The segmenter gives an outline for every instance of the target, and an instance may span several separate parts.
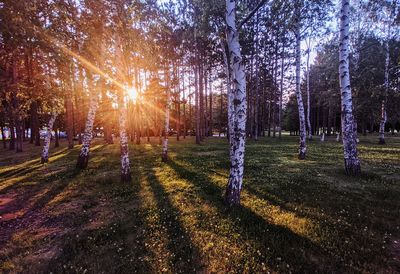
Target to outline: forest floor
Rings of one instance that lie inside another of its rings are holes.
[[[161,148],[154,139],[151,144],[131,145],[130,152],[133,179],[131,183],[119,183],[119,145],[104,145],[100,139],[94,142],[88,169],[81,171],[74,170],[79,148],[67,151],[65,141],[56,150],[52,146],[49,164],[40,165],[40,148],[26,143],[24,152],[17,154],[0,148],[0,272],[23,273],[218,273],[258,273],[262,272],[281,273],[399,273],[400,267],[400,138],[387,137],[387,145],[378,145],[376,136],[362,137],[359,147],[363,173],[359,178],[349,177],[344,174],[341,145],[330,139],[323,143],[316,140],[308,144],[307,161],[297,160],[297,137],[286,136],[282,139],[263,138],[257,142],[249,141],[246,150],[245,180],[242,196],[242,207],[227,209],[222,199],[229,168],[227,141],[223,138],[209,138],[201,145],[194,145],[192,137],[178,143],[171,137],[169,163],[160,162]]]

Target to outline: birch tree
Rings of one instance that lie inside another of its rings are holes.
[[[298,107],[299,117],[299,133],[300,137],[299,144],[299,154],[298,156],[300,160],[305,159],[306,155],[306,125],[304,108],[302,95],[300,85],[301,77],[300,73],[301,61],[301,9],[300,2],[297,0],[295,8],[295,46],[296,78],[296,95]]]
[[[229,60],[231,66],[233,87],[232,91],[233,95],[233,100],[228,100],[228,104],[233,103],[233,113],[232,117],[227,117],[234,120],[229,122],[233,126],[230,146],[231,164],[230,173],[225,195],[225,200],[228,205],[232,206],[240,204],[240,194],[243,181],[244,163],[245,149],[246,127],[247,104],[246,103],[246,79],[239,40],[239,34],[236,27],[236,0],[226,0],[226,12],[225,16],[226,22],[226,31],[227,41],[230,59]]]
[[[47,163],[48,161],[49,155],[49,151],[52,133],[53,128],[55,121],[57,117],[57,113],[53,113],[48,123],[46,135],[44,140],[44,144],[41,157],[41,163]]]
[[[359,159],[358,160],[357,145],[354,129],[354,123],[351,88],[350,83],[349,60],[349,13],[350,7],[349,0],[341,0],[340,21],[339,65],[339,77],[341,96],[341,113],[343,141],[345,168],[346,173],[350,175],[359,175],[361,171],[361,167]]]
[[[391,36],[392,24],[396,23],[394,19],[395,18],[397,9],[399,5],[396,0],[393,0],[391,4],[386,8],[388,9],[384,24],[386,29],[385,50],[385,58],[384,81],[384,97],[381,104],[381,117],[379,131],[379,144],[385,144],[385,125],[387,121],[387,112],[386,108],[389,89],[389,75],[390,53],[390,48],[389,44],[392,37]]]
[[[98,105],[98,96],[92,84],[92,78],[90,72],[88,75],[88,80],[90,91],[90,100],[88,113],[83,136],[82,145],[78,158],[77,163],[77,168],[83,169],[87,167],[89,158],[90,147],[93,136],[93,126]]]
[[[162,160],[163,162],[167,162],[168,158],[168,138],[169,130],[170,110],[171,98],[170,91],[169,70],[166,70],[165,73],[166,96],[165,115],[164,131],[164,135],[162,153]]]
[[[119,109],[119,121],[120,143],[120,150],[121,172],[121,181],[126,182],[131,180],[130,164],[129,155],[129,151],[128,136],[126,128],[127,120],[127,111],[124,100],[126,91],[124,90],[120,92],[118,101]]]

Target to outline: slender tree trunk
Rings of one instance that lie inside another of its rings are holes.
[[[226,32],[229,52],[232,75],[232,80],[234,84],[234,95],[233,93],[234,112],[233,119],[234,117],[230,148],[231,162],[230,174],[225,194],[225,201],[229,206],[240,205],[240,194],[243,182],[244,162],[245,151],[246,131],[247,103],[246,100],[246,75],[245,75],[239,40],[239,34],[236,28],[236,4],[235,0],[226,0],[226,21],[227,25]]]
[[[166,97],[165,116],[165,121],[164,136],[162,154],[162,161],[167,163],[168,159],[168,134],[169,130],[170,110],[170,106],[171,102],[170,89],[169,72],[169,68],[168,70],[165,70],[166,92]]]
[[[221,84],[220,95],[220,109],[219,126],[219,138],[221,135],[223,130],[222,129],[222,125],[223,109],[223,91],[222,86]]]
[[[203,107],[204,113],[204,119],[203,132],[205,137],[209,136],[208,124],[208,76],[206,71],[204,74],[204,109]]]
[[[10,110],[9,124],[10,138],[9,146],[9,150],[15,150],[15,130],[14,119],[12,114]]]
[[[102,101],[103,122],[104,141],[108,144],[113,144],[112,127],[112,123],[110,123],[111,117],[112,117],[111,112],[112,108],[110,100],[111,99],[107,96],[105,82],[102,78],[101,80],[100,87],[101,87]]]
[[[22,138],[23,142],[26,142],[26,131],[27,133],[26,128],[26,123],[25,118],[22,122]]]
[[[232,74],[230,51],[229,46],[222,42],[221,43],[221,44],[225,66],[225,71],[227,78],[226,80],[227,84],[227,113],[228,111],[227,136],[230,143],[231,145],[232,143],[231,137],[233,136],[233,132],[234,124],[233,125],[234,117],[234,95],[232,91]]]
[[[23,150],[23,137],[24,133],[23,128],[23,123],[19,113],[19,110],[17,110],[16,118],[17,116],[16,123],[16,153],[24,151]]]
[[[196,119],[195,123],[196,129],[195,128],[196,140],[196,144],[200,144],[201,139],[200,135],[200,114],[199,101],[200,103],[198,84],[198,80],[199,70],[197,65],[195,68],[195,119]]]
[[[319,135],[320,125],[320,108],[317,104],[316,109],[316,119],[315,134],[316,135],[318,136]]]
[[[140,115],[141,111],[140,103],[138,101],[136,104],[136,143],[138,146],[141,142],[141,119]]]
[[[98,107],[98,97],[96,92],[94,91],[93,86],[91,83],[92,81],[91,76],[89,76],[88,79],[91,88],[90,93],[91,94],[90,99],[89,109],[86,122],[84,136],[83,134],[82,146],[77,162],[77,168],[83,169],[87,167],[88,165],[89,155],[91,142],[93,137],[93,126],[97,109]]]
[[[283,41],[282,47],[282,51],[281,68],[281,75],[280,84],[280,88],[279,111],[278,117],[279,131],[279,139],[281,139],[282,135],[282,116],[283,98],[283,90],[284,72],[284,63],[285,45]]]
[[[255,94],[254,113],[254,140],[256,140],[257,142],[259,135],[259,101],[260,91],[259,74],[258,65],[260,64],[257,64],[256,75],[256,83]]]
[[[3,148],[5,149],[7,148],[6,139],[5,133],[4,126],[2,126],[0,127],[1,131],[2,137]]]
[[[129,153],[129,149],[128,136],[126,128],[127,124],[127,110],[124,101],[124,92],[121,92],[118,99],[119,113],[119,122],[120,144],[120,152],[121,174],[121,182],[129,182],[131,179],[130,164]]]
[[[345,167],[346,173],[350,175],[359,175],[361,171],[361,166],[358,158],[356,138],[354,138],[354,120],[352,110],[352,96],[350,83],[349,62],[349,11],[350,7],[349,0],[341,0],[340,23],[340,33],[339,56],[339,72],[341,95],[341,105],[342,127],[344,153]]]
[[[308,48],[307,51],[306,78],[307,99],[307,120],[308,134],[308,138],[311,142],[312,138],[312,130],[310,116],[311,107],[310,98],[310,68],[309,64],[310,56],[310,48]]]
[[[182,81],[183,87],[182,85],[183,99],[183,138],[186,139],[187,133],[187,125],[186,108],[186,103],[187,105],[186,98],[185,81],[185,70],[184,68],[182,75],[183,80]]]
[[[205,123],[204,114],[204,93],[203,95],[204,89],[204,84],[203,86],[204,80],[204,74],[202,64],[200,64],[199,67],[199,111],[200,119],[199,124],[200,122],[199,129],[200,137],[200,141],[203,141],[204,137],[204,121]]]
[[[269,98],[268,103],[268,115],[267,119],[268,131],[268,137],[272,136],[271,135],[271,99],[273,98]]]
[[[59,147],[59,130],[58,127],[55,131],[55,147],[54,145],[55,148]]]
[[[15,91],[17,84],[18,73],[17,69],[16,62],[13,58],[12,63],[12,81],[13,89],[11,93],[12,95],[12,110],[11,114],[13,117],[15,124],[16,137],[15,142],[15,149],[17,153],[22,152],[23,140],[23,128],[22,119],[20,111],[20,103]]]
[[[257,12],[256,20],[255,21],[256,27],[255,44],[256,42],[255,50],[257,54],[256,57],[256,73],[255,71],[256,77],[255,97],[254,108],[254,140],[258,140],[260,134],[259,133],[259,109],[260,101],[259,103],[260,93],[260,57],[258,56],[259,48],[259,43],[257,33],[258,35],[259,25],[259,17]]]
[[[328,117],[327,124],[327,136],[331,136],[331,132],[332,128],[331,123],[331,108],[328,104],[328,115],[327,119]]]
[[[68,149],[73,149],[74,145],[73,137],[73,105],[70,94],[66,94],[65,99],[66,119],[66,126],[68,145]]]
[[[75,98],[76,109],[75,113],[77,114],[78,140],[78,144],[82,146],[83,141],[84,123],[84,112],[85,110],[78,107],[80,101],[81,104],[86,105],[87,101],[85,97],[81,95],[85,92],[85,88],[84,81],[85,81],[84,76],[84,69],[81,67],[79,70],[79,80],[80,90],[81,94]]]
[[[380,137],[379,138],[379,144],[385,144],[385,125],[387,121],[386,103],[387,101],[389,86],[389,65],[390,61],[389,40],[389,36],[388,34],[388,39],[387,39],[385,48],[386,54],[385,66],[384,87],[384,99],[382,100],[381,111],[380,131],[379,132]],[[390,26],[389,28],[389,32],[390,34]]]
[[[301,52],[301,48],[300,25],[300,11],[297,7],[296,16],[298,20],[295,33],[296,47],[295,53],[296,57],[296,94],[298,106],[299,118],[299,131],[300,135],[299,150],[299,159],[305,159],[306,155],[306,135],[305,116],[302,95],[300,87],[300,80]]]
[[[49,155],[49,151],[51,139],[52,132],[53,126],[57,117],[57,113],[54,113],[52,114],[47,127],[47,132],[44,140],[44,144],[41,157],[41,162],[42,164],[48,162]]]
[[[213,137],[213,112],[212,108],[213,102],[213,96],[211,76],[210,75],[209,84],[209,126],[209,136]]]
[[[276,116],[277,98],[277,91],[278,87],[277,83],[278,75],[278,42],[276,42],[275,50],[274,67],[275,67],[274,71],[275,71],[273,79],[273,138],[277,137],[276,136]]]
[[[176,105],[177,122],[176,120],[177,128],[177,141],[181,140],[180,139],[181,124],[181,120],[180,105],[180,91],[179,91],[177,100]]]
[[[30,113],[31,115],[31,124],[30,122],[31,127],[31,131],[30,142],[31,144],[35,143],[35,146],[40,146],[40,137],[39,128],[38,109],[38,105],[36,100],[31,103]]]

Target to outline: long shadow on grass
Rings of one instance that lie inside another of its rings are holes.
[[[5,179],[10,178],[16,176],[22,176],[32,172],[36,170],[41,167],[40,162],[40,158],[39,158],[35,160],[29,160],[29,167],[26,163],[20,163],[16,165],[22,167],[13,168],[9,170],[2,172],[0,172],[0,177],[1,179]],[[51,157],[49,158],[54,157],[66,152],[66,149],[61,149],[61,150],[54,153],[49,156]],[[65,157],[66,156],[70,153],[66,153]]]
[[[158,211],[162,223],[164,224],[168,234],[168,242],[167,247],[172,254],[172,261],[170,262],[174,273],[196,273],[202,269],[200,252],[192,242],[190,237],[183,226],[180,220],[180,212],[171,202],[168,194],[156,175],[154,169],[149,168],[145,170],[149,184],[156,199]]]
[[[40,216],[42,210],[49,202],[66,189],[71,179],[79,174],[74,168],[70,167],[65,170],[56,172],[41,180],[40,183],[32,186],[22,186],[21,190],[16,199],[10,203],[7,207],[2,210],[1,214],[12,214],[16,215],[11,219],[0,221],[0,244],[6,243],[17,230],[25,229]],[[1,193],[5,193],[15,187],[14,183],[1,191]],[[31,204],[28,202],[41,192],[45,192]],[[32,176],[41,176],[37,173],[33,173]],[[55,163],[61,160],[60,158],[52,162]],[[23,210],[24,213],[19,216],[19,212]]]
[[[109,187],[108,191],[112,191],[112,197],[110,206],[107,210],[118,212],[118,215],[114,214],[110,214],[106,220],[102,220],[106,225],[98,228],[81,231],[72,232],[66,235],[62,240],[63,244],[60,254],[50,262],[47,272],[60,273],[82,273],[79,270],[87,269],[88,273],[155,273],[154,268],[151,262],[148,258],[154,258],[154,254],[145,246],[146,235],[148,228],[141,212],[136,207],[132,207],[124,202],[117,198],[126,197],[130,201],[136,201],[139,199],[138,194],[138,187],[133,189],[129,186],[117,183]]]
[[[248,208],[242,206],[234,209],[228,210],[221,197],[222,190],[219,186],[215,185],[209,177],[203,173],[197,172],[181,165],[171,159],[168,164],[179,176],[200,189],[199,193],[200,197],[214,205],[219,211],[221,215],[230,218],[241,232],[241,234],[245,241],[249,239],[256,245],[261,252],[259,259],[260,263],[268,260],[268,266],[277,271],[287,271],[286,263],[291,262],[290,266],[298,272],[339,271],[341,266],[337,259],[330,257],[328,253],[308,239],[298,235],[285,227],[271,224]]]

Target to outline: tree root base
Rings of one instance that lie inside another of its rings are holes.
[[[239,206],[240,204],[240,190],[237,189],[232,187],[229,183],[226,189],[225,196],[224,200],[226,204],[230,207]]]
[[[358,159],[345,159],[345,171],[347,175],[354,176],[359,176],[361,173],[361,165]]]
[[[130,182],[132,180],[131,173],[129,172],[125,174],[121,174],[121,182]]]
[[[83,156],[79,155],[77,162],[76,168],[80,169],[84,169],[87,168],[89,159],[89,155],[85,156]]]

